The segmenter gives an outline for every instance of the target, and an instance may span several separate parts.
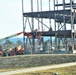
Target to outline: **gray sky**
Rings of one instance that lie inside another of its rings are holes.
[[[23,28],[22,25],[22,8],[21,10],[22,6],[21,3],[22,5],[21,0],[0,0],[0,38],[2,38],[16,33],[21,32]]]

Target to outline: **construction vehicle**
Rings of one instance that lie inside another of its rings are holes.
[[[3,56],[10,56],[17,55],[24,54],[24,47],[23,47],[20,45],[21,46],[13,47],[9,49],[2,50],[2,46],[0,49],[0,55]],[[31,38],[42,38],[40,34],[40,32],[38,35],[37,32],[31,33],[29,32],[22,32],[24,31],[17,33],[4,38],[0,39],[0,43],[4,41],[5,40],[9,39],[13,37],[15,37],[21,34],[23,34],[28,37]],[[37,34],[33,34],[35,33]]]
[[[13,47],[7,50],[8,49],[3,50],[1,44],[0,47],[0,56],[10,56],[22,54],[24,53],[24,49],[21,45],[17,47],[14,47],[13,49]],[[0,39],[0,43],[3,42],[3,41],[13,37],[15,37],[21,34],[25,34],[27,36],[33,36],[31,34],[24,32],[20,32],[15,34],[14,34],[4,38]]]
[[[4,56],[9,56],[20,55],[24,54],[24,46],[23,48],[20,44],[20,46],[16,47],[13,48],[13,47],[8,50],[3,53],[5,53]]]

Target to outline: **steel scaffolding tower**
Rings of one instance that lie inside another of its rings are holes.
[[[60,48],[60,42],[61,40],[65,49],[65,53],[67,53],[68,41],[68,37],[72,43],[71,45],[72,47],[72,52],[74,49],[74,42],[75,34],[74,36],[75,31],[76,17],[75,18],[76,12],[76,5],[75,0],[68,0],[68,2],[65,1],[67,0],[61,0],[61,2],[59,3],[60,0],[46,0],[48,6],[47,6],[48,10],[43,10],[43,9],[46,5],[44,2],[45,0],[34,0],[30,0],[31,10],[31,12],[24,12],[24,1],[22,0],[22,4],[23,20],[23,31],[25,32],[27,27],[27,25],[29,25],[30,31],[26,31],[33,36],[31,37],[33,38],[30,38],[27,36],[29,40],[29,42],[31,45],[31,53],[35,53],[36,49],[35,43],[36,41],[34,40],[38,39],[38,43],[41,38],[38,36],[48,36],[50,37],[50,45],[52,49],[52,37],[55,37],[55,50],[59,50]],[[26,53],[27,40],[26,36],[24,33],[24,43],[25,51]],[[44,48],[44,41],[42,41],[41,45],[42,43],[43,50]],[[49,21],[48,24],[45,24],[44,20]],[[44,27],[48,28],[47,32],[46,30],[45,32]],[[68,25],[70,26],[70,29],[67,29]],[[36,7],[35,9],[34,7],[34,3],[36,6]],[[38,10],[36,11],[34,11],[34,9]],[[42,37],[42,40],[45,38]],[[36,24],[35,26],[35,22],[36,20]],[[37,36],[40,38],[35,37]],[[26,44],[25,42],[26,39]],[[28,5],[27,7],[29,7]],[[27,23],[28,20],[28,24]],[[54,20],[54,24],[53,22]],[[26,10],[26,7],[25,8]]]

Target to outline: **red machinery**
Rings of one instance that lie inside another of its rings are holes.
[[[34,37],[35,36],[35,38],[39,38],[43,37],[41,35],[41,33],[36,32],[32,33],[30,32],[22,32],[24,31],[17,33],[4,38],[0,39],[0,43],[1,42],[7,39],[17,36],[21,34],[25,34],[23,35],[26,36],[30,38],[34,38]],[[24,52],[24,48],[22,46],[18,46],[18,47],[11,49],[8,50],[8,51],[10,54],[9,55],[22,54]],[[3,56],[5,52],[4,50],[0,50],[0,55]],[[34,35],[34,34],[35,33],[37,34]]]

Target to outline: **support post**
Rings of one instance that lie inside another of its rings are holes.
[[[67,39],[65,35],[64,34],[64,38],[65,48],[65,53],[67,53]],[[64,30],[66,30],[66,26],[65,19],[65,14],[63,14],[63,18],[64,26]],[[65,0],[63,0],[63,10],[65,10]]]
[[[72,10],[74,10],[72,6],[72,0],[70,0],[70,4],[71,14],[71,33],[72,45],[72,53],[74,49],[74,26],[73,15],[74,11]]]
[[[50,50],[52,51],[52,37],[50,35],[50,46],[51,46]],[[49,22],[50,28],[52,28],[51,25],[51,20],[49,16]],[[51,10],[50,5],[50,1],[52,0],[49,0],[49,12]],[[51,31],[52,31],[52,30],[51,29]]]
[[[43,19],[41,17],[41,30],[43,33],[43,25],[42,22],[43,24]],[[42,40],[43,49],[44,51],[44,38],[42,36],[43,42]],[[41,11],[42,13],[42,0],[40,0]]]
[[[57,34],[59,33],[55,33],[55,50],[57,50]],[[55,26],[55,32],[56,30],[56,12],[55,14],[55,18],[54,22]],[[55,0],[54,1],[54,12],[55,10]]]
[[[32,41],[32,54],[34,54],[35,50],[35,40],[33,36]],[[31,21],[32,27],[32,31],[34,34],[34,19],[32,17]],[[33,0],[31,0],[31,12],[33,12]]]
[[[23,12],[24,14],[24,6],[23,2],[25,1],[22,0],[22,15],[23,27],[23,32],[24,32],[25,32],[25,28],[24,19]],[[24,49],[24,53],[26,53],[26,49],[25,42],[25,38],[24,33],[23,34],[23,41]]]

